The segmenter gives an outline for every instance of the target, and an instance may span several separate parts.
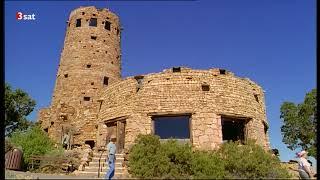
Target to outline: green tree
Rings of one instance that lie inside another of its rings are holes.
[[[26,165],[30,162],[29,160],[30,156],[35,155],[43,155],[53,150],[54,150],[54,143],[47,135],[44,131],[42,131],[40,127],[36,125],[35,125],[25,131],[21,131],[17,130],[18,131],[13,132],[9,140],[15,147],[19,147],[21,148],[23,152],[24,166],[26,169]]]
[[[6,132],[9,134],[15,130],[24,130],[28,128],[32,123],[32,122],[27,120],[26,117],[27,116],[32,112],[36,104],[35,102],[27,93],[20,89],[12,90],[11,86],[9,84],[5,83],[5,122]]]
[[[306,95],[303,103],[297,104],[290,102],[284,102],[282,105],[280,110],[281,112],[280,118],[283,119],[283,123],[281,130],[283,137],[283,141],[289,149],[294,150],[298,148],[304,149],[308,151],[310,156],[316,157],[316,124],[317,120],[316,111],[317,106],[316,97],[316,89],[314,89],[309,92]]]

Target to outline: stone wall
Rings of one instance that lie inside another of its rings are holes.
[[[120,31],[121,29],[119,19],[116,15],[106,9],[98,9],[92,6],[89,7],[81,7],[72,11],[66,25],[67,27],[63,49],[57,74],[54,92],[52,98],[51,106],[39,112],[39,120],[42,124],[43,129],[48,128],[49,136],[59,142],[61,138],[63,129],[73,129],[75,134],[74,139],[74,144],[83,144],[85,140],[96,140],[96,131],[97,112],[100,106],[99,99],[99,93],[107,88],[108,85],[121,80],[121,66]],[[96,25],[93,21],[96,20]]]
[[[153,133],[153,123],[152,116],[157,115],[178,115],[187,114],[191,116],[190,139],[194,146],[201,149],[214,149],[222,143],[221,117],[234,117],[246,122],[246,137],[256,139],[258,143],[265,147],[269,147],[269,140],[266,130],[268,126],[266,116],[264,94],[262,88],[247,78],[240,78],[228,71],[221,69],[197,70],[182,67],[167,69],[160,73],[155,73],[121,79],[121,56],[120,41],[121,29],[119,18],[107,9],[99,9],[91,7],[81,7],[72,11],[67,22],[67,28],[53,95],[50,107],[40,110],[38,119],[43,129],[47,131],[50,137],[60,143],[64,131],[72,131],[72,143],[82,145],[88,140],[94,141],[97,146],[104,146],[106,142],[107,128],[105,123],[118,118],[126,119],[125,132],[125,148],[129,148],[133,143],[137,135]]]
[[[221,116],[234,117],[250,120],[247,124],[247,137],[254,139],[263,146],[269,148],[269,139],[264,127],[268,126],[266,116],[264,94],[262,88],[247,78],[240,78],[235,76],[230,72],[218,69],[202,70],[194,70],[187,68],[180,68],[180,72],[173,72],[173,69],[167,69],[160,73],[156,73],[145,75],[138,77],[129,77],[120,82],[113,84],[106,89],[100,97],[104,100],[98,118],[99,122],[105,122],[120,117],[126,117],[126,129],[125,144],[126,148],[130,147],[139,133],[145,134],[152,133],[152,115],[191,114],[191,140],[195,147],[203,149],[213,149],[222,143]],[[202,91],[202,85],[209,86],[209,91]],[[139,87],[137,79],[144,77]]]

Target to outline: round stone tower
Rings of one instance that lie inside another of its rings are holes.
[[[81,7],[72,11],[67,22],[67,27],[64,45],[58,70],[56,82],[52,100],[52,105],[57,104],[66,103],[73,106],[78,106],[84,101],[93,101],[97,100],[99,92],[104,89],[109,85],[121,79],[121,73],[120,24],[118,16],[106,9],[98,9],[92,6],[88,7]]]
[[[120,32],[121,28],[118,16],[106,9],[98,9],[93,6],[88,7],[81,7],[72,11],[67,22],[67,26],[64,44],[62,51],[56,79],[55,87],[50,108],[47,108],[40,111],[40,122],[44,130],[48,133],[50,137],[60,143],[65,135],[72,131],[72,144],[89,144],[94,147],[96,132],[97,117],[101,103],[99,94],[107,89],[109,85],[115,82],[121,81],[121,65]]]

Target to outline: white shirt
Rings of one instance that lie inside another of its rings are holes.
[[[311,166],[309,162],[308,162],[306,158],[302,157],[300,158],[299,159],[299,168],[297,169],[301,169],[305,171],[306,171],[304,167],[306,166],[307,167],[310,169],[310,165]]]

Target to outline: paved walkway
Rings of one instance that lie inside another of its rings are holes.
[[[6,170],[5,173],[5,179],[99,179],[97,178],[93,178],[82,176],[67,175],[61,174],[50,174],[38,173],[24,172],[18,171]],[[103,179],[103,178],[104,177],[100,178]]]

